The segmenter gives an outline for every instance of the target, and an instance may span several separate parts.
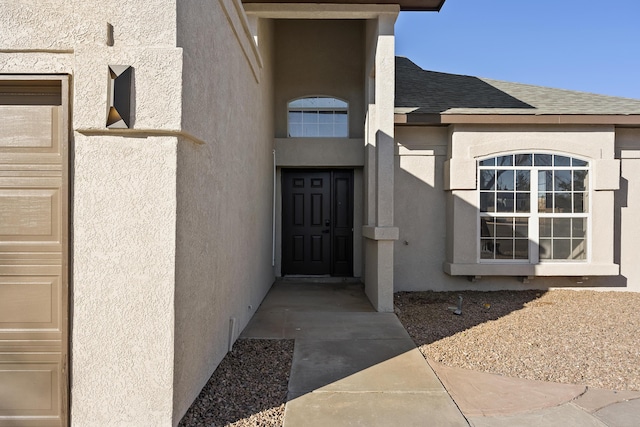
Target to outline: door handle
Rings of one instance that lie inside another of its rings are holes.
[[[326,234],[330,233],[330,229],[324,229],[326,230],[322,230],[322,233]]]

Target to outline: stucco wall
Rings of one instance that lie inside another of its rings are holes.
[[[75,130],[73,186],[74,225],[73,244],[73,283],[71,419],[74,425],[171,425],[173,405],[173,366],[177,143],[176,137],[162,137],[93,135],[91,131],[105,129],[107,93],[107,65],[112,64],[133,65],[133,126],[137,129],[162,130],[180,130],[181,51],[175,47],[175,2],[128,2],[118,1],[106,10],[91,2],[74,2],[74,69],[73,126]],[[114,47],[106,46],[106,22],[114,26]]]
[[[179,130],[181,125],[181,83],[182,53],[180,49],[151,47],[147,48],[92,46],[83,45],[76,48],[74,73],[75,89],[73,120],[75,129],[86,130],[105,129],[108,97],[107,84],[109,64],[124,64],[133,66],[132,103],[132,118],[130,126],[137,129],[166,130]]]
[[[396,128],[395,135],[397,146],[395,167],[395,221],[400,230],[399,239],[394,246],[394,278],[395,290],[419,290],[435,288],[439,283],[447,280],[442,269],[442,264],[445,260],[446,236],[446,194],[443,190],[443,164],[446,157],[448,133],[446,128],[402,128]]]
[[[251,42],[242,28],[242,18],[230,2],[185,1],[178,3],[178,45],[184,49],[182,129],[205,142],[201,146],[183,142],[178,147],[176,294],[176,325],[174,399],[174,424],[179,421],[228,350],[229,342],[235,340],[257,308],[273,282],[272,255],[273,142],[272,55],[272,23],[265,19],[257,25],[261,59],[263,64],[256,75],[241,46]],[[236,321],[230,334],[230,321],[233,317]]]
[[[143,131],[136,134],[110,133],[106,130],[108,64],[134,65],[133,108],[135,129],[178,131],[181,124],[181,50],[176,48],[176,2],[161,0],[142,1],[118,0],[105,4],[72,0],[0,0],[0,70],[4,73],[67,73],[71,75],[71,192],[71,342],[71,421],[73,425],[125,425],[148,426],[171,425],[173,413],[173,306],[175,274],[176,176],[177,139],[173,137],[152,137]],[[113,46],[108,46],[107,22],[113,27]]]
[[[0,0],[0,42],[3,49],[25,50],[30,49],[72,50],[75,44],[76,21],[73,17],[73,7],[75,2],[71,0],[63,0],[59,1],[53,0]]]
[[[360,20],[276,20],[275,25],[275,93],[274,106],[276,125],[276,138],[287,138],[287,103],[295,98],[314,95],[322,95],[340,98],[349,102],[349,138],[363,138],[364,108],[364,22]]]
[[[80,44],[103,45],[106,39],[106,23],[113,24],[115,45],[175,47],[175,2],[160,0],[130,1],[116,0],[105,3],[77,0],[0,0],[0,27],[2,48],[19,50],[74,50]]]
[[[85,137],[76,134],[74,170],[73,284],[72,351],[72,425],[130,425],[149,426],[170,425],[173,395],[173,298],[174,276],[176,138],[128,138],[104,136]]]
[[[638,262],[638,241],[640,237],[640,193],[640,129],[631,129],[619,128],[616,132],[616,157],[621,159],[621,182],[620,189],[616,194],[615,201],[616,209],[615,213],[616,225],[616,232],[620,235],[616,245],[616,260],[621,264],[621,277],[626,285],[630,290],[640,291],[640,266]]]
[[[73,18],[73,2],[69,0],[56,1],[52,0],[0,0],[0,52],[0,73],[72,73],[73,67],[74,28],[77,22]]]
[[[537,276],[524,284],[516,275],[504,277],[486,275],[476,282],[469,282],[465,276],[451,276],[443,272],[443,265],[447,260],[447,246],[450,260],[453,256],[464,256],[465,245],[455,253],[448,235],[463,238],[465,234],[471,234],[473,238],[468,240],[469,253],[475,257],[476,221],[464,213],[468,206],[473,212],[474,190],[460,191],[453,198],[447,195],[445,178],[446,158],[459,149],[462,157],[499,152],[501,141],[505,150],[529,149],[556,150],[592,158],[596,164],[600,159],[607,165],[616,165],[608,162],[614,157],[613,128],[590,127],[558,128],[541,127],[480,129],[464,127],[465,138],[475,141],[472,148],[464,144],[451,148],[451,136],[448,128],[410,127],[396,127],[397,144],[395,206],[396,223],[400,230],[400,238],[395,247],[394,280],[396,291],[477,289],[482,290],[563,287],[628,290],[640,290],[640,281],[636,276],[631,237],[639,233],[631,219],[635,214],[633,200],[633,159],[622,160],[622,184],[620,190],[594,191],[592,237],[602,243],[592,248],[596,261],[621,264],[621,274],[617,276],[565,277],[561,275],[550,277]],[[617,152],[623,144],[627,149],[627,157],[633,156],[628,148],[640,143],[640,133],[634,130],[618,129],[616,135]],[[602,188],[609,188],[616,184],[616,167],[603,169],[595,165],[592,174],[598,174]],[[468,177],[464,175],[451,178],[459,184]],[[475,171],[471,176],[475,187]]]
[[[73,185],[74,224],[73,246],[72,377],[71,418],[74,425],[171,425],[173,405],[173,366],[175,255],[177,138],[163,137],[93,135],[89,131],[105,129],[107,94],[107,65],[112,64],[133,65],[133,126],[137,129],[162,130],[180,130],[181,50],[175,47],[175,2],[155,1],[151,3],[116,1],[103,8],[93,2],[73,2],[74,99],[72,109],[75,138]],[[107,46],[107,21],[113,25],[113,46]]]

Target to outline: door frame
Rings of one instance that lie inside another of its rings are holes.
[[[337,277],[353,277],[356,270],[355,264],[359,245],[356,245],[356,234],[355,232],[356,224],[360,222],[356,220],[356,188],[357,172],[352,168],[333,168],[329,167],[315,168],[305,168],[287,167],[278,169],[279,179],[277,180],[280,191],[277,205],[279,213],[279,228],[278,237],[280,244],[278,254],[280,262],[280,276],[286,276],[284,256],[286,248],[284,239],[285,229],[284,221],[285,215],[284,196],[285,198],[285,175],[289,173],[329,173],[330,189],[329,188],[330,219],[330,241],[329,245],[330,257],[330,273],[326,276]],[[341,274],[336,274],[336,256],[335,249],[336,235],[335,216],[336,218],[335,179],[340,175],[345,175],[346,173],[349,178],[349,183],[347,200],[350,202],[348,208],[348,216],[350,220],[349,251],[348,272]],[[318,276],[311,274],[289,274],[289,276]]]

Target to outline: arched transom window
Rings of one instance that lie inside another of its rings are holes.
[[[479,227],[479,262],[514,261],[534,263],[541,261],[588,261],[589,199],[589,163],[584,160],[556,154],[540,153],[507,154],[478,161]]]
[[[312,97],[299,98],[288,103],[288,137],[348,137],[348,103],[337,98],[316,96]]]

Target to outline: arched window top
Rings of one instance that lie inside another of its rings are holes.
[[[540,262],[588,262],[591,187],[589,161],[554,153],[513,153],[478,160],[478,172],[479,262],[522,262],[536,264]]]
[[[348,104],[346,101],[336,98],[324,96],[313,96],[300,98],[293,100],[288,103],[288,137],[348,137]]]
[[[588,167],[589,162],[584,160],[563,155],[547,153],[518,153],[514,154],[503,155],[479,160],[479,166],[484,167],[486,166],[491,167],[495,166],[500,167]]]
[[[337,98],[321,96],[316,96],[314,97],[309,97],[299,98],[289,102],[289,108],[298,108],[323,109],[348,109],[348,104],[347,102]]]

